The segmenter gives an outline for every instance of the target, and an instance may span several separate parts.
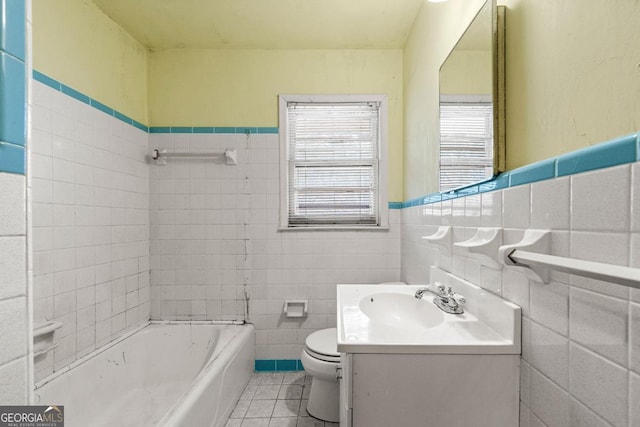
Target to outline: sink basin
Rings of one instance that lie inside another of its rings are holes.
[[[438,282],[451,287],[466,298],[463,314],[446,314],[433,304],[434,294],[426,292],[421,300],[414,297],[416,291],[424,286],[400,284],[338,284],[337,289],[337,350],[344,353],[393,354],[521,354],[521,308],[473,284],[436,267],[432,267],[430,276],[433,283]]]
[[[431,328],[440,324],[444,321],[444,313],[429,300],[423,299],[418,299],[411,295],[393,292],[387,292],[383,293],[376,293],[365,296],[360,300],[359,307],[363,314],[373,321],[389,326],[401,328]]]

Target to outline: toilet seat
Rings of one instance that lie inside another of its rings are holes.
[[[338,363],[340,362],[340,355],[337,349],[337,340],[336,336],[337,332],[336,328],[329,328],[314,332],[307,337],[305,341],[305,350],[310,356],[323,361]]]

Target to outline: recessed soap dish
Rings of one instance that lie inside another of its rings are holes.
[[[34,355],[34,359],[44,355],[58,347],[58,345],[54,343],[54,332],[64,325],[60,322],[52,321],[48,321],[35,325],[33,331],[33,337],[34,345],[33,349]]]

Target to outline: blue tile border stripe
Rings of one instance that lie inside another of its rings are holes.
[[[392,201],[395,210],[399,203],[401,209],[430,204],[475,194],[479,194],[536,182],[549,179],[640,161],[640,132],[638,132],[559,156],[534,163],[503,173],[492,179],[478,184],[446,192],[429,194],[400,203]]]
[[[168,133],[175,134],[253,134],[278,134],[278,127],[150,127],[148,132],[156,134],[164,134]]]
[[[62,89],[62,84],[54,79],[34,69],[32,72],[33,79],[39,82],[44,84],[49,87],[59,91],[63,90]]]
[[[510,186],[515,186],[538,181],[554,178],[556,174],[556,167],[557,159],[550,159],[547,160],[528,165],[524,167],[515,170],[510,173]]]
[[[430,194],[402,202],[388,202],[389,209],[401,209],[435,203],[535,182],[633,162],[640,161],[640,133],[635,133],[572,152],[538,162],[500,174],[491,180],[446,192]],[[145,132],[153,134],[276,134],[280,131],[278,127],[245,127],[157,126],[149,127],[77,91],[34,69],[33,79],[74,98]]]
[[[149,127],[141,123],[136,121],[129,117],[94,99],[34,69],[32,72],[33,79],[51,88],[61,92],[102,112],[116,118],[145,132],[149,132]]]
[[[304,370],[301,360],[295,359],[256,359],[254,364],[254,368],[256,372],[276,372],[299,371]]]
[[[637,134],[632,134],[609,141],[572,152],[558,157],[557,176],[563,176],[629,163],[634,162],[638,159],[637,148]]]

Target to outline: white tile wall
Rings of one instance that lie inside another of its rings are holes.
[[[35,381],[39,380],[117,337],[125,330],[150,319],[149,269],[149,173],[145,158],[148,153],[148,135],[143,132],[38,82],[33,81],[32,135],[34,323],[56,319],[64,324],[55,334],[56,350],[36,359]]]
[[[475,197],[471,205],[457,200],[402,210],[402,279],[411,283],[425,283],[429,279],[428,265],[438,265],[522,306],[523,310],[523,351],[521,369],[521,426],[637,426],[640,419],[639,395],[640,391],[640,293],[625,286],[554,272],[552,284],[545,285],[529,279],[516,269],[506,268],[499,270],[483,266],[478,280],[476,261],[468,259],[457,253],[442,251],[420,239],[421,235],[432,234],[439,225],[454,224],[454,238],[461,238],[475,231],[477,209]],[[640,163],[636,163],[517,187],[481,195],[481,226],[505,226],[504,240],[509,243],[518,241],[527,227],[552,229],[552,253],[559,255],[629,266],[639,266],[640,242],[637,232],[640,192]]]
[[[0,202],[0,335],[2,343],[0,347],[0,402],[7,404],[23,405],[28,403],[31,385],[28,340],[30,323],[29,319],[27,269],[27,218],[26,209],[27,181],[25,176],[0,172],[0,194],[3,198]]]
[[[29,234],[27,233],[30,214],[27,210],[28,200],[28,178],[24,176],[0,172],[0,338],[0,401],[4,405],[25,405],[31,403],[33,379],[33,365],[31,361],[31,349],[29,342],[31,324],[30,313],[30,282],[28,278],[29,266],[28,248]],[[27,46],[31,46],[31,0],[26,0],[26,30]],[[31,71],[31,51],[27,48],[26,70]],[[29,99],[29,89],[27,89],[27,99]],[[29,149],[28,139],[25,149]]]
[[[191,159],[169,159],[166,166],[151,166],[151,277],[152,319],[245,320],[245,291],[250,295],[248,320],[256,325],[256,358],[261,359],[298,359],[306,336],[312,331],[335,325],[335,284],[340,283],[372,283],[400,280],[400,210],[390,212],[391,231],[360,231],[278,231],[279,197],[279,140],[276,134],[151,134],[150,147],[178,150],[218,151],[230,148],[238,148],[238,166],[226,166],[213,160]],[[305,319],[288,319],[281,314],[285,299],[309,299],[309,314]]]

